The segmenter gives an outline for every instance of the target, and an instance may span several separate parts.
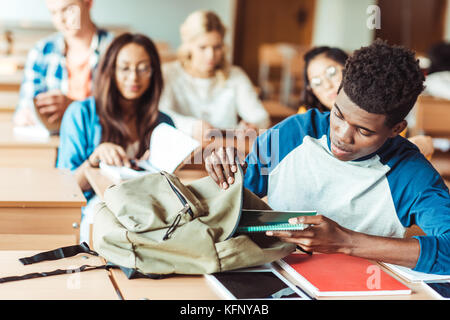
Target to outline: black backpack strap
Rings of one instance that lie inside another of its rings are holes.
[[[104,265],[96,266],[84,265],[78,268],[72,269],[59,269],[48,272],[39,272],[27,274],[19,276],[13,276],[0,278],[0,284],[10,282],[31,279],[50,276],[74,273],[102,269],[109,270],[113,268],[119,268],[124,272],[128,279],[140,278],[161,279],[165,277],[163,275],[155,274],[143,274],[134,269],[122,267],[108,262]],[[40,253],[33,256],[18,259],[24,265],[28,265],[45,261],[57,260],[74,256],[81,253],[91,254],[98,257],[98,253],[90,249],[86,242],[81,243],[83,244],[59,248],[54,250]]]
[[[44,261],[57,260],[69,257],[72,257],[80,253],[85,253],[97,256],[99,255],[96,252],[91,250],[86,242],[83,242],[82,244],[64,247],[49,251],[40,253],[30,257],[22,258],[18,260],[24,265],[28,265]]]
[[[81,267],[73,269],[58,269],[53,271],[47,272],[36,273],[32,273],[20,276],[12,276],[8,277],[0,278],[0,284],[4,283],[9,282],[24,280],[37,278],[51,276],[64,274],[68,274],[80,272],[87,271],[102,269],[108,270],[115,266],[107,265],[94,266],[86,265],[81,266]]]
[[[53,250],[40,253],[33,256],[22,258],[18,260],[24,265],[28,265],[45,261],[57,260],[74,256],[81,253],[90,254],[98,257],[98,254],[90,249],[87,243],[83,242],[82,244],[64,247]],[[0,284],[3,283],[22,280],[51,276],[64,274],[68,274],[86,271],[102,269],[108,270],[119,266],[109,264],[97,266],[83,265],[81,267],[73,269],[59,269],[48,272],[39,272],[27,274],[19,276],[13,276],[0,278]]]

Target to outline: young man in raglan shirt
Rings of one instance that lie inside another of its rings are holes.
[[[267,236],[276,236],[285,241],[294,243],[307,251],[327,253],[342,253],[405,266],[421,272],[441,274],[450,274],[450,198],[448,189],[440,176],[414,145],[398,135],[408,125],[404,119],[414,105],[418,96],[422,92],[424,78],[413,52],[401,47],[391,46],[378,39],[371,45],[358,50],[348,59],[343,74],[343,79],[336,102],[331,112],[323,113],[313,110],[301,115],[292,116],[259,136],[243,165],[246,169],[244,186],[261,197],[267,196],[269,205],[275,210],[316,210],[319,215],[311,217],[307,216],[291,219],[290,223],[307,223],[309,227],[301,231],[289,231],[267,232]],[[210,176],[225,190],[233,181],[233,174],[236,170],[234,148],[220,148],[206,158],[206,168]],[[419,225],[427,235],[404,238],[405,228],[413,224]]]

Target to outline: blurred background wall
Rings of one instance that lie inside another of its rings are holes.
[[[144,33],[159,43],[167,60],[173,59],[176,48],[180,45],[179,27],[188,14],[198,9],[208,9],[217,12],[228,28],[226,42],[230,49],[229,54],[234,64],[241,66],[249,75],[255,85],[264,86],[261,82],[270,80],[263,69],[271,67],[274,71],[269,76],[278,79],[283,78],[283,64],[286,71],[287,58],[290,62],[290,75],[298,78],[302,67],[302,53],[312,46],[319,45],[337,46],[350,52],[364,45],[369,45],[377,36],[386,39],[391,43],[406,45],[424,56],[431,44],[443,40],[450,41],[450,0],[163,0],[95,0],[92,14],[96,24],[115,30],[129,30]],[[53,31],[49,13],[43,0],[0,0],[0,51],[5,52],[5,31],[10,30],[13,34],[15,59],[20,67],[26,53],[36,40]],[[380,7],[381,29],[368,29],[367,22],[371,15],[366,11],[371,4]],[[301,88],[301,78],[289,83],[291,94],[295,87]],[[266,87],[270,91],[270,82]]]

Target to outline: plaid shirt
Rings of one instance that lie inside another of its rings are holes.
[[[63,94],[67,94],[68,90],[68,72],[66,66],[66,46],[64,38],[61,33],[57,33],[39,41],[30,51],[28,55],[24,70],[24,77],[21,85],[20,96],[16,111],[23,108],[31,108],[33,113],[35,113],[33,100],[36,95],[40,93],[56,89],[60,90]],[[112,34],[104,30],[99,29],[91,41],[91,48],[94,53],[89,62],[93,72],[97,66],[101,54],[113,38]]]

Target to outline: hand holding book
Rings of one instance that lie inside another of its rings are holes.
[[[107,142],[99,144],[92,154],[89,156],[88,160],[90,165],[97,164],[97,165],[101,162],[108,164],[106,165],[118,166],[122,166],[131,167],[131,163],[126,154],[125,150],[119,145],[113,143]]]
[[[161,123],[153,130],[149,144],[149,148],[140,159],[129,159],[122,148],[119,146],[109,148],[111,152],[108,153],[105,147],[100,149],[103,144],[99,145],[92,155],[96,154],[97,149],[99,149],[100,168],[102,172],[115,182],[136,178],[146,174],[164,171],[173,173],[184,165],[184,161],[201,145],[198,142],[177,129],[165,123]]]
[[[283,241],[293,243],[300,247],[302,249],[309,252],[334,253],[343,253],[348,246],[347,245],[350,240],[352,231],[341,226],[332,220],[322,215],[304,215],[302,216],[294,217],[289,219],[289,223],[294,225],[299,224],[306,224],[310,226],[302,230],[291,230],[267,231],[265,235],[278,237]]]

